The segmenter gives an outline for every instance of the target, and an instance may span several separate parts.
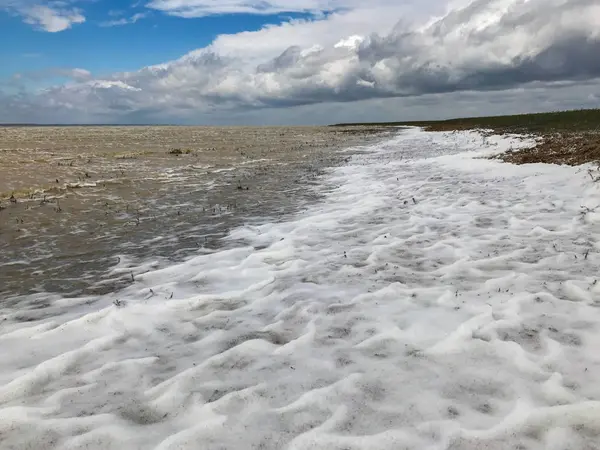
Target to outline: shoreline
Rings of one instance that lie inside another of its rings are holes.
[[[447,132],[469,130],[488,132],[498,135],[516,134],[535,138],[539,142],[534,147],[505,152],[492,158],[515,164],[547,163],[552,164],[564,164],[574,166],[593,162],[600,166],[600,108],[590,110],[580,110],[500,116],[463,118],[435,121],[414,121],[404,122],[341,124],[332,125],[333,127],[364,126],[410,126],[419,127],[432,132]]]

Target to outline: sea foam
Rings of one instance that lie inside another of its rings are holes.
[[[156,270],[151,260],[135,271],[135,282],[123,290],[101,296],[68,299],[40,294],[27,303],[27,308],[48,308],[53,315],[28,322],[19,319],[24,305],[3,305],[0,318],[0,448],[5,449],[340,449],[590,449],[600,443],[600,307],[598,221],[600,190],[581,168],[541,165],[514,166],[485,158],[508,149],[532,145],[532,141],[514,136],[487,136],[479,132],[431,133],[406,128],[389,140],[363,149],[343,166],[331,169],[319,180],[324,199],[284,222],[235,228],[223,242],[223,249]]]

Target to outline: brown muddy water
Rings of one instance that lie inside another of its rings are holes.
[[[16,300],[23,295],[46,292],[69,296],[105,293],[130,283],[136,274],[121,270],[117,276],[110,269],[152,260],[155,267],[218,248],[222,237],[234,226],[280,220],[319,197],[319,191],[312,187],[327,168],[343,163],[351,154],[337,150],[369,143],[390,133],[389,129],[370,127],[335,128],[317,127],[263,128],[159,127],[0,127],[0,300]]]

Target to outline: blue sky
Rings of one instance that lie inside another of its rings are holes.
[[[84,12],[87,21],[60,32],[49,32],[24,22],[20,16],[6,13],[0,15],[0,29],[3,37],[10,37],[11,45],[0,48],[0,57],[4,63],[0,67],[0,77],[8,77],[14,74],[59,67],[64,68],[84,67],[94,73],[106,73],[131,70],[175,59],[195,49],[207,46],[220,34],[234,34],[244,31],[258,30],[269,24],[280,24],[291,19],[311,17],[309,13],[296,12],[264,15],[250,14],[225,14],[189,19],[168,15],[155,11],[148,11],[142,6],[133,8],[131,2],[116,0],[101,0],[87,4]],[[108,22],[131,18],[136,14],[146,15],[134,23],[109,26]]]
[[[0,36],[5,44],[0,47],[0,122],[252,124],[307,124],[346,121],[420,119],[600,106],[600,4],[595,0],[335,0],[0,0]]]

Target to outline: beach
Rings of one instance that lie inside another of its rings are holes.
[[[143,238],[106,237],[106,268],[91,276],[86,288],[27,288],[35,262],[23,245],[23,271],[6,272],[7,263],[18,261],[16,250],[0,267],[5,281],[20,280],[0,304],[0,345],[11,350],[0,359],[0,448],[73,449],[393,449],[436,450],[597,448],[599,430],[600,259],[600,185],[587,174],[593,165],[509,164],[496,158],[509,150],[524,151],[537,145],[534,137],[465,130],[433,133],[417,128],[399,127],[324,151],[321,143],[306,166],[302,157],[278,156],[257,149],[248,160],[235,153],[235,163],[204,162],[181,144],[182,154],[175,156],[162,147],[156,161],[123,160],[124,172],[141,174],[124,189],[117,170],[113,175],[115,190],[74,189],[72,196],[109,197],[109,207],[88,206],[89,224],[115,231],[105,213],[124,230]],[[46,238],[68,260],[77,235],[64,236],[73,219],[68,210],[86,201],[51,203],[41,205],[38,195],[35,208],[48,208],[59,224]],[[75,248],[96,252],[88,237]],[[63,260],[48,255],[49,271]],[[128,201],[137,204],[139,215],[127,210]],[[1,213],[27,204],[21,199]],[[229,169],[227,178],[211,173]],[[162,174],[148,182],[147,173]],[[170,252],[190,248],[172,258]]]

